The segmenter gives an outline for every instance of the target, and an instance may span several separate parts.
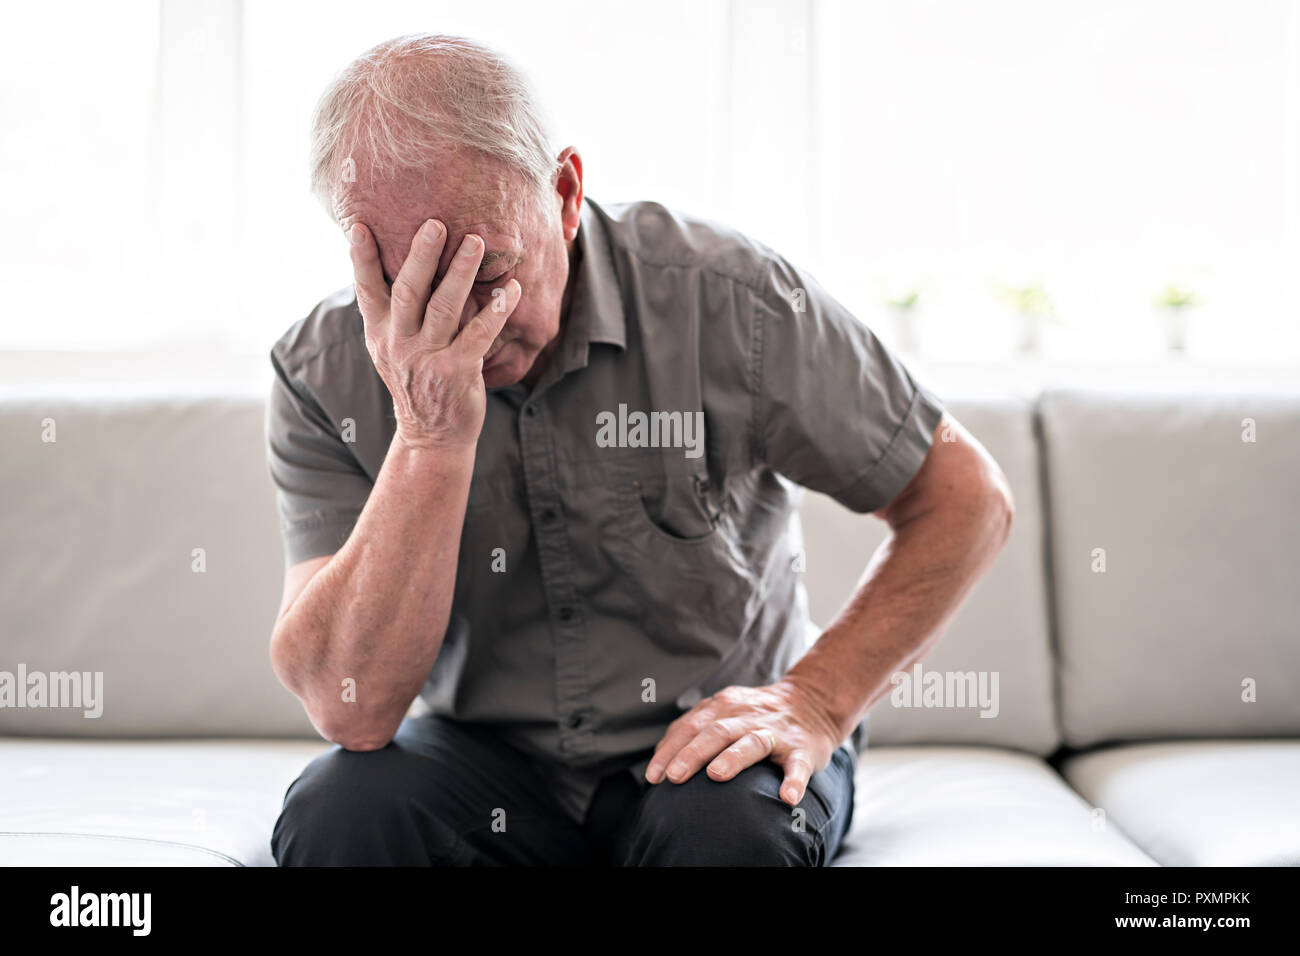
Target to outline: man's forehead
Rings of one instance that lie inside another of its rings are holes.
[[[362,221],[377,234],[393,240],[401,238],[409,239],[424,221],[433,218],[443,222],[454,234],[457,229],[468,231],[475,225],[517,220],[527,203],[527,192],[517,177],[496,171],[490,166],[468,167],[453,160],[426,171],[401,170],[377,181],[362,175],[345,187],[338,199],[339,220],[346,229],[354,221]]]

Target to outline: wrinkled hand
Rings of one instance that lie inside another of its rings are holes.
[[[835,721],[814,694],[787,678],[763,687],[730,686],[705,699],[671,723],[655,751],[646,772],[646,780],[655,785],[666,779],[674,783],[683,783],[707,764],[708,777],[716,781],[728,781],[742,770],[767,758],[782,767],[785,774],[780,793],[782,800],[793,807],[802,800],[810,777],[828,765],[835,750],[843,741]]]
[[[358,305],[364,320],[367,347],[376,368],[392,395],[398,436],[411,445],[423,447],[464,447],[476,444],[486,411],[486,389],[482,373],[483,361],[520,298],[520,284],[511,278],[504,290],[460,328],[460,320],[485,249],[481,237],[467,234],[437,288],[432,287],[446,238],[446,228],[436,220],[428,220],[413,238],[410,250],[390,290],[384,278],[377,245],[368,228],[356,222],[349,233]]]

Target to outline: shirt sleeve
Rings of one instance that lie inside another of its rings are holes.
[[[269,469],[277,491],[277,501],[286,565],[335,553],[347,539],[360,514],[371,489],[371,482],[338,431],[304,382],[291,378],[273,351],[271,358],[276,372],[268,404],[266,428]]]
[[[759,456],[777,471],[798,484],[830,496],[855,512],[872,512],[890,503],[915,475],[927,455],[944,409],[937,397],[915,381],[901,362],[859,321],[809,276],[775,254],[769,261],[759,291],[754,339],[757,371],[755,425]]]

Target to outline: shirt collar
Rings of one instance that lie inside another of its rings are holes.
[[[609,244],[605,212],[588,198],[583,202],[579,228],[575,241],[581,253],[564,331],[562,368],[566,373],[587,365],[589,346],[593,343],[611,344],[621,349],[626,349],[626,325],[621,292]]]
[[[489,390],[516,393],[521,400],[529,394],[540,394],[564,376],[583,368],[588,364],[590,346],[594,343],[610,344],[620,349],[626,349],[626,324],[621,292],[609,244],[607,214],[589,199],[584,199],[575,244],[581,254],[575,274],[568,314],[562,321],[560,344],[538,382],[532,389],[521,383]]]

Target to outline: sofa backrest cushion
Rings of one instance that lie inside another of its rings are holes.
[[[276,613],[283,572],[273,489],[264,460],[264,402],[261,396],[118,395],[101,390],[84,395],[0,394],[0,501],[0,671],[103,673],[102,716],[85,717],[85,708],[0,708],[0,734],[86,736],[316,736],[298,701],[279,685],[269,666],[269,637]]]
[[[1044,756],[1059,745],[1054,701],[1047,594],[1043,566],[1044,544],[1040,496],[1040,477],[1032,403],[1015,397],[944,397],[947,410],[989,450],[1007,476],[1016,504],[1016,517],[1008,543],[985,578],[976,585],[941,639],[921,664],[919,678],[914,666],[869,713],[868,745],[907,744],[973,744],[1007,746]],[[804,581],[814,622],[824,627],[833,619],[853,591],[870,558],[887,533],[884,523],[870,516],[854,514],[825,496],[806,492],[800,514],[807,558]],[[996,715],[981,717],[982,708],[950,695],[925,697],[928,674],[937,674],[947,687],[951,677],[953,690],[982,686],[990,692],[996,689]],[[925,707],[927,701],[969,706]]]
[[[1067,744],[1080,748],[1110,740],[1185,737],[1293,735],[1300,731],[1300,416],[1300,395],[1095,393],[1057,390],[1043,395],[1040,403],[1051,520],[1063,731]]]

